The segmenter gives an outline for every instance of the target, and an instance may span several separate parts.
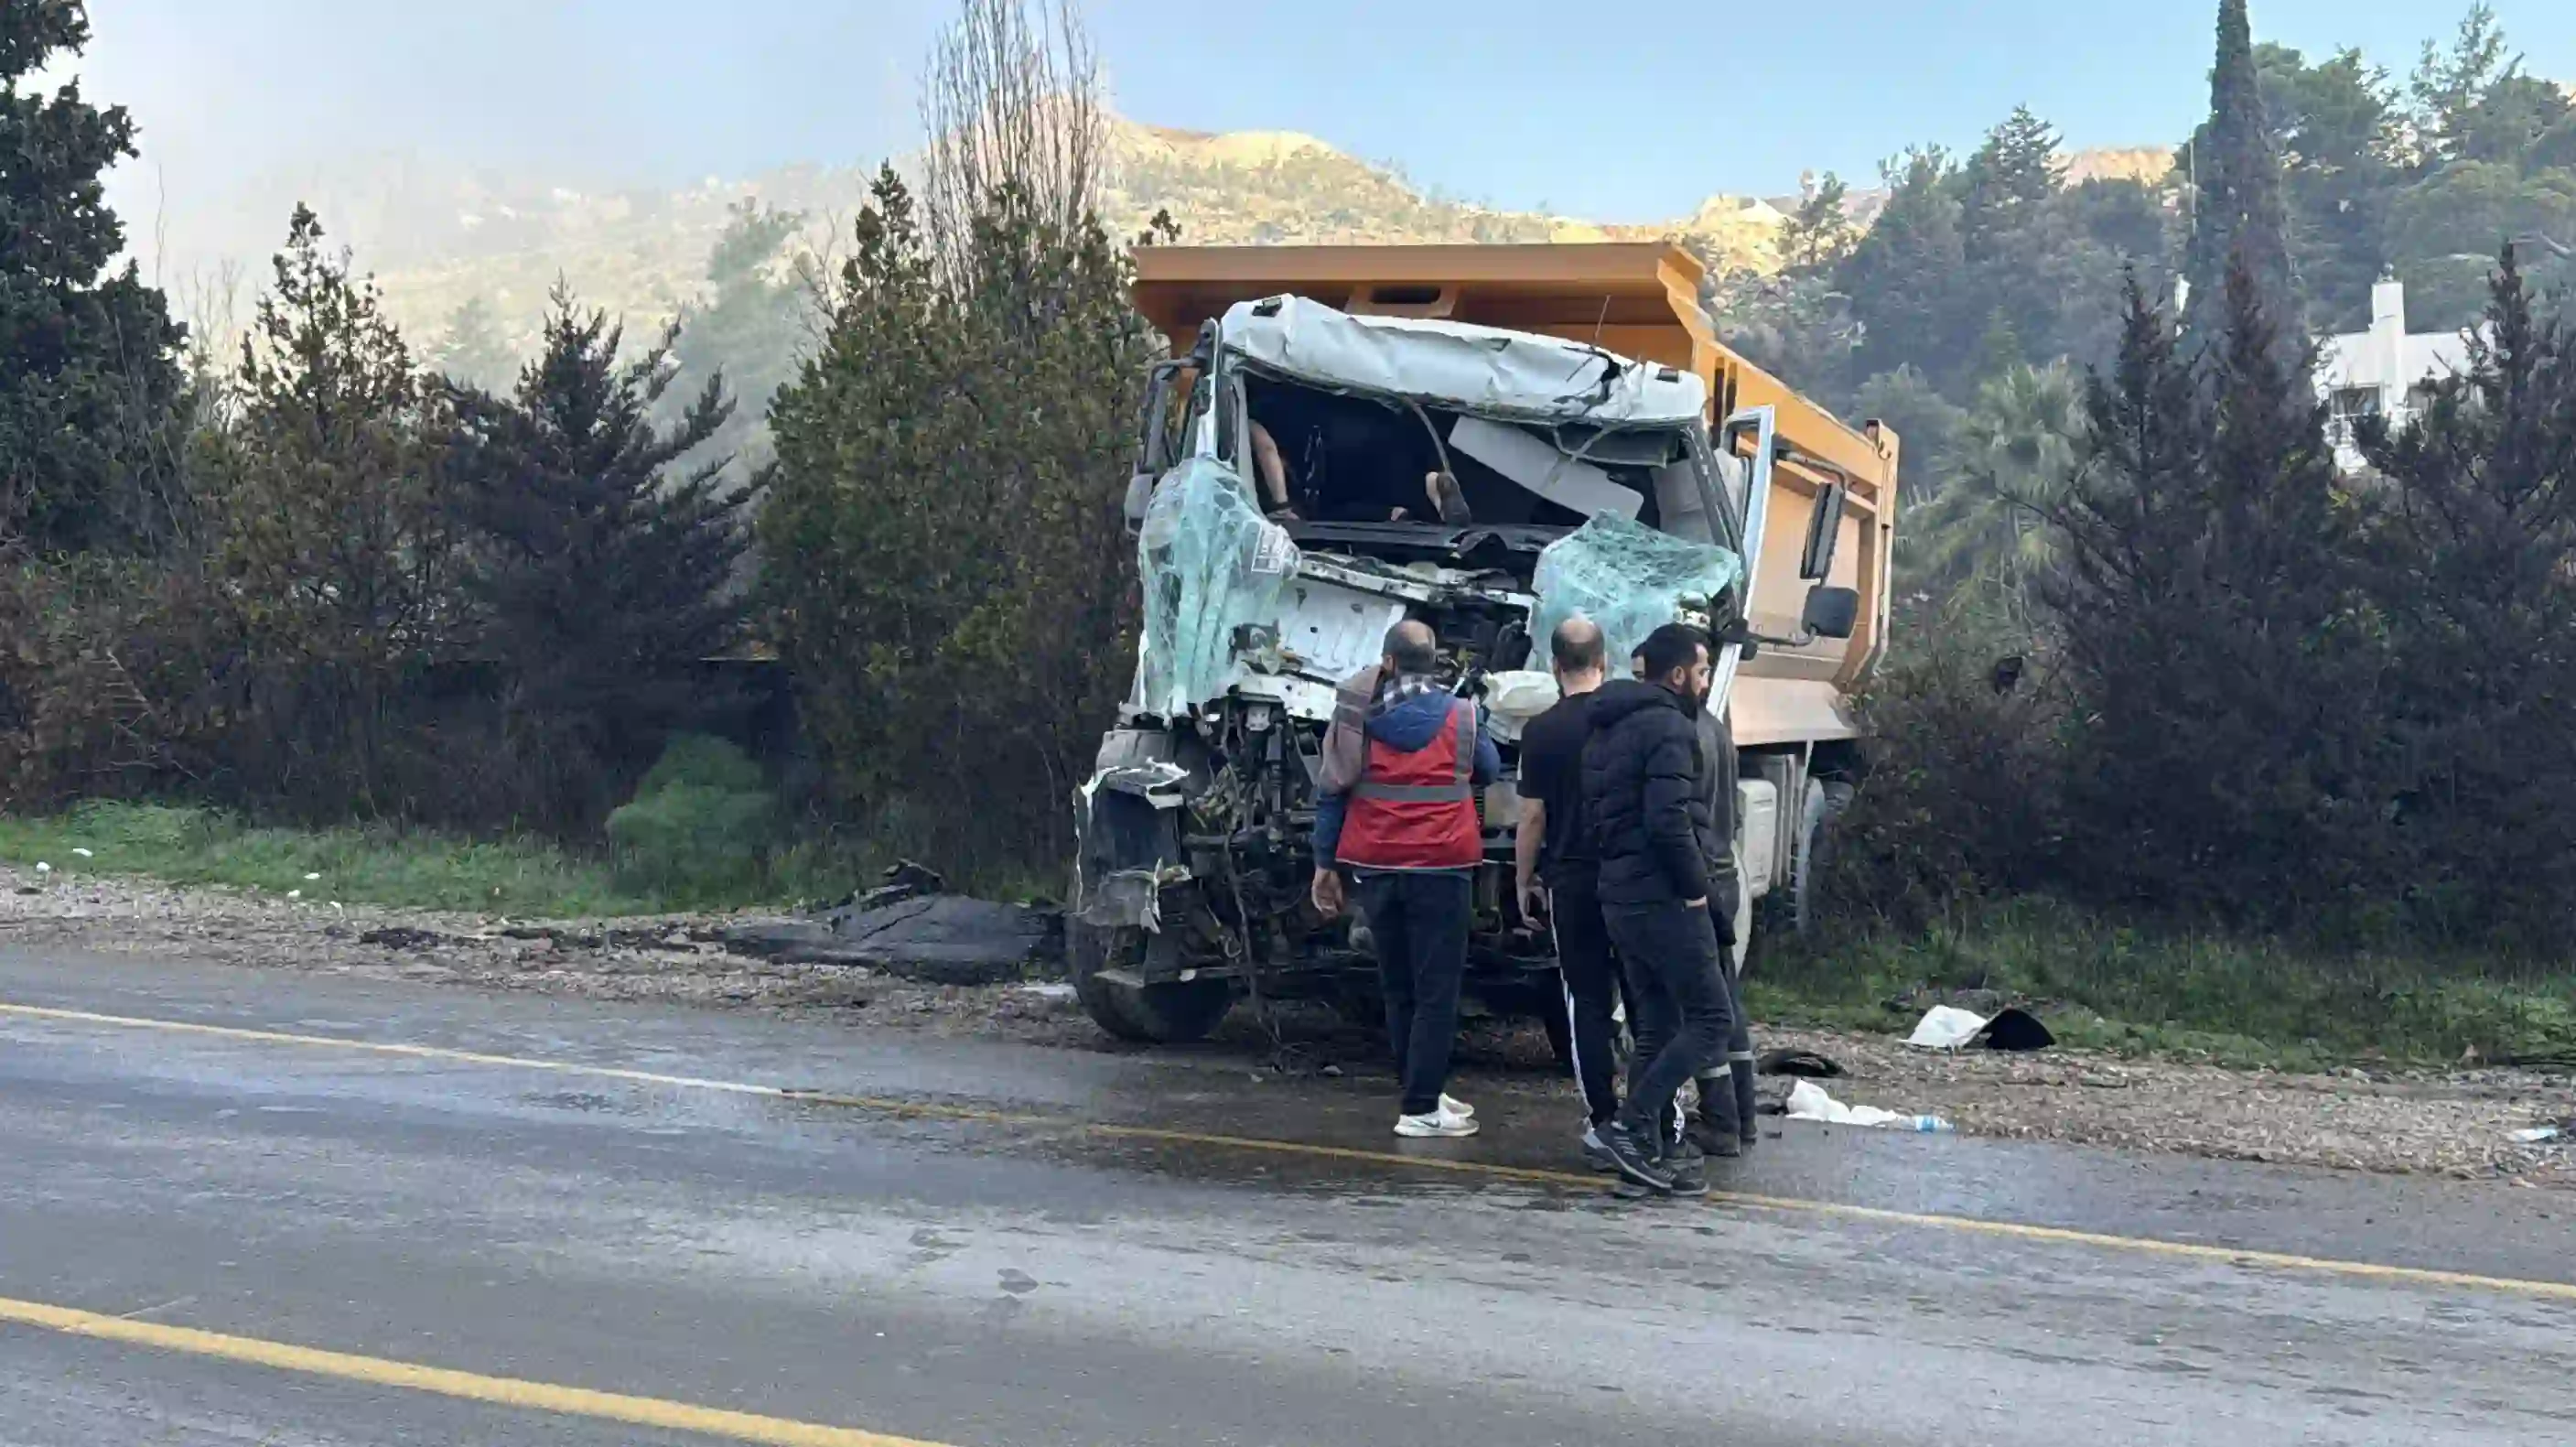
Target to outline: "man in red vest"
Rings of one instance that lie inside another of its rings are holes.
[[[1343,684],[1328,734],[1315,833],[1314,904],[1329,919],[1345,906],[1343,870],[1351,874],[1379,965],[1390,1041],[1402,1092],[1396,1135],[1452,1139],[1477,1132],[1472,1107],[1443,1093],[1454,1041],[1472,911],[1472,879],[1485,854],[1475,791],[1500,775],[1500,759],[1475,702],[1457,697],[1437,679],[1437,642],[1427,625],[1409,620],[1388,631],[1381,664]]]

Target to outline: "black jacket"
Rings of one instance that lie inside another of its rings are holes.
[[[1697,723],[1683,699],[1658,685],[1636,680],[1614,680],[1593,695],[1591,734],[1584,753],[1583,790],[1586,814],[1599,863],[1599,898],[1609,904],[1641,904],[1707,898],[1711,887],[1702,841],[1713,829]]]

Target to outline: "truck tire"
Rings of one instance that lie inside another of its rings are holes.
[[[1186,1044],[1205,1039],[1230,1011],[1234,999],[1231,985],[1223,979],[1162,983],[1136,986],[1102,978],[1102,972],[1141,953],[1143,930],[1096,928],[1069,917],[1066,921],[1067,961],[1078,998],[1096,1024],[1112,1037],[1137,1043]]]
[[[1809,782],[1793,856],[1788,925],[1801,938],[1812,938],[1823,928],[1823,892],[1838,820],[1850,806],[1855,787],[1848,781],[1837,779],[1814,779]]]
[[[1809,779],[1803,794],[1797,830],[1792,839],[1788,881],[1773,889],[1754,906],[1751,933],[1742,948],[1739,974],[1746,973],[1772,947],[1776,936],[1811,937],[1823,927],[1822,885],[1832,854],[1834,826],[1851,801],[1854,785],[1842,779]]]

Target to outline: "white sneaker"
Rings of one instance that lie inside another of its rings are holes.
[[[1442,1109],[1426,1114],[1400,1116],[1393,1131],[1397,1136],[1411,1138],[1460,1138],[1475,1135],[1480,1127],[1472,1117],[1457,1114],[1443,1105]]]
[[[1440,1109],[1450,1114],[1465,1118],[1473,1118],[1476,1114],[1475,1106],[1444,1093],[1439,1100]]]

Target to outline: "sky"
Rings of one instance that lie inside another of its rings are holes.
[[[1649,221],[1689,213],[1708,193],[1785,194],[1811,169],[1860,180],[1909,142],[1967,148],[2015,104],[2028,104],[2078,147],[2171,144],[2206,108],[2213,0],[1977,0],[1811,0],[1746,19],[1756,7],[1629,0],[1085,0],[1083,10],[1123,114],[1187,130],[1303,130],[1453,198],[1609,220]],[[264,177],[353,156],[398,152],[582,185],[682,184],[801,162],[865,164],[918,143],[913,75],[956,0],[90,0],[95,42],[77,67],[91,96],[128,105],[143,127],[144,160],[120,169],[111,195],[148,244],[149,221]],[[2424,39],[2454,27],[2466,0],[2256,0],[2256,36],[2319,53],[2354,44],[2403,79]],[[2534,72],[2576,81],[2576,8],[2566,0],[2492,0]]]

